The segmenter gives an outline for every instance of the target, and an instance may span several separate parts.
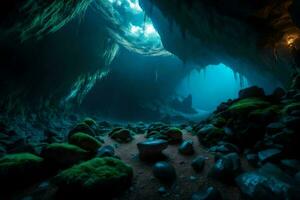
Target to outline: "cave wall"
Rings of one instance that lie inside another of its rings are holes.
[[[62,107],[66,109],[68,103],[77,103],[78,99],[74,93],[69,102],[63,101],[65,97],[69,95],[75,83],[80,84],[79,90],[84,90],[91,77],[98,75],[103,70],[105,70],[107,59],[103,57],[106,51],[115,48],[115,44],[109,38],[101,22],[101,16],[90,7],[85,13],[84,18],[77,16],[56,32],[44,35],[43,37],[38,39],[33,37],[23,41],[20,40],[19,35],[14,33],[8,34],[3,34],[0,39],[0,64],[1,68],[0,79],[0,92],[2,97],[0,101],[1,111],[14,111],[23,112],[27,105],[32,108],[37,109],[48,107],[57,106],[59,102],[63,103]]]
[[[295,7],[292,0],[276,1],[250,1],[252,2],[234,0],[228,1],[223,0],[213,1],[205,0],[197,1],[191,0],[187,1],[179,0],[141,0],[142,7],[151,18],[162,39],[165,48],[183,60],[190,61],[197,63],[200,67],[204,67],[210,64],[217,64],[221,62],[229,66],[234,70],[245,76],[254,84],[262,85],[269,82],[279,81],[284,85],[288,84],[289,79],[292,72],[293,58],[290,46],[290,42],[296,43],[296,39],[299,38],[300,32],[289,10]]]

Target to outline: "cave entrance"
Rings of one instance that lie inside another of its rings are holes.
[[[194,69],[179,83],[177,87],[176,92],[179,97],[185,98],[189,95],[193,96],[192,97],[192,103],[194,108],[199,110],[212,111],[222,102],[226,101],[229,99],[233,99],[238,97],[238,93],[240,89],[244,88],[249,86],[249,82],[246,78],[235,72],[229,67],[221,63],[217,65],[210,65],[205,68],[200,70]]]

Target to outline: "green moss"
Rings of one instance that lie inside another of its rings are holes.
[[[43,158],[37,156],[30,153],[20,153],[16,154],[10,154],[6,155],[0,159],[0,171],[7,169],[10,169],[15,168],[13,169],[22,168],[26,168],[27,166],[38,165],[42,163],[43,162]]]
[[[182,133],[181,129],[174,127],[172,127],[170,128],[166,131],[163,133],[162,134],[166,136],[168,141],[168,142],[173,143],[178,143],[182,141]]]
[[[258,109],[253,111],[250,113],[254,115],[258,115],[262,116],[260,115],[272,114],[276,114],[280,113],[280,106],[276,105],[273,105],[266,108],[260,109]]]
[[[54,144],[50,144],[43,149],[41,154],[44,159],[51,165],[52,164],[57,168],[64,168],[72,165],[84,160],[88,158],[88,152],[85,150],[75,145],[64,143],[52,143]]]
[[[43,158],[37,156],[29,153],[19,153],[17,154],[10,154],[3,156],[0,160],[0,184],[2,188],[1,194],[4,193],[13,191],[25,186],[29,185],[34,182],[38,180],[43,174]]]
[[[228,110],[232,112],[246,112],[257,109],[266,107],[270,105],[270,103],[261,99],[257,98],[246,98],[234,103],[230,106]]]
[[[91,127],[97,127],[97,122],[91,118],[86,118],[83,120],[83,124],[84,123]]]
[[[122,129],[115,129],[109,134],[112,139],[114,139],[119,142],[124,143],[129,142],[133,140],[132,132],[130,130],[121,128]]]
[[[78,146],[81,147],[81,148],[91,152],[95,152],[101,147],[101,143],[95,138],[87,134],[80,132],[79,133],[75,133],[75,134],[71,136],[69,141],[70,143]]]
[[[100,192],[102,195],[106,193],[113,192],[113,193],[118,192],[119,189],[127,187],[131,181],[133,173],[133,171],[131,167],[120,160],[113,158],[106,157],[104,158],[95,158],[86,162],[76,165],[71,168],[61,172],[54,178],[52,182],[57,185],[62,195],[70,191],[73,195],[80,196],[84,193],[87,194],[87,193],[91,194]]]

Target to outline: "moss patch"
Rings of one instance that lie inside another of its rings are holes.
[[[101,147],[101,143],[95,138],[87,134],[80,132],[71,136],[69,141],[71,145],[72,144],[76,145],[80,147],[82,147],[81,148],[91,152],[95,152]]]
[[[300,110],[300,102],[293,102],[295,103],[291,103],[287,105],[282,109],[282,113],[285,114],[289,114],[294,110]]]
[[[257,109],[266,107],[270,105],[270,103],[261,99],[257,98],[245,98],[247,99],[243,99],[237,102],[236,102],[230,106],[228,110],[232,112],[239,112],[237,113],[249,112],[249,111]]]
[[[88,156],[88,152],[85,150],[77,146],[71,144],[63,143],[54,143],[45,147],[42,151],[42,156],[48,163],[52,165],[56,168],[64,168],[70,166],[79,162],[86,159]]]
[[[122,190],[129,186],[133,175],[133,171],[131,167],[120,160],[113,158],[105,157],[107,158],[95,158],[89,161],[82,163],[71,168],[61,172],[53,179],[52,183],[58,187],[58,195],[66,196],[70,195],[80,197],[89,194],[89,196],[93,194],[100,194],[106,196],[113,196],[117,194]]]
[[[29,153],[19,153],[17,154],[10,154],[6,155],[0,159],[0,183],[5,189],[12,190],[18,189],[18,188],[29,184],[34,182],[34,181],[39,179],[42,171],[43,158],[37,156]],[[3,190],[1,193],[6,191]]]

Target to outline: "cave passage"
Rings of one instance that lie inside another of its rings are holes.
[[[262,1],[226,0],[2,0],[0,12],[0,200],[60,200],[64,199],[83,200],[260,200],[300,200],[300,31],[300,0],[268,0]]]

